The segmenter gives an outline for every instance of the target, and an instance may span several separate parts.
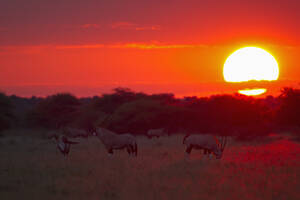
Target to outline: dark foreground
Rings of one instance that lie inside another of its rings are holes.
[[[138,138],[139,151],[137,158],[129,157],[125,151],[117,152],[114,157],[108,157],[102,144],[95,138],[82,139],[80,144],[72,146],[69,158],[65,159],[56,149],[53,142],[36,137],[18,136],[24,134],[31,135],[26,131],[16,131],[10,136],[0,137],[0,199],[65,199],[86,199],[90,200],[97,199],[111,200],[116,199],[173,199],[241,199],[246,200],[265,199],[300,199],[300,144],[285,138],[264,142],[240,143],[231,141],[226,149],[222,160],[209,159],[202,157],[197,151],[193,151],[190,159],[186,160],[184,156],[184,147],[182,143],[182,135],[150,140],[144,137]]]

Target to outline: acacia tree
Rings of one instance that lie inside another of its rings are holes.
[[[78,113],[79,106],[81,105],[78,99],[74,96],[70,94],[66,93],[62,93],[50,96],[49,96],[45,99],[39,102],[33,109],[30,113],[29,119],[30,118],[34,125],[49,128],[58,128],[64,126],[65,126],[73,121],[76,117]]]
[[[93,101],[91,102],[81,106],[78,111],[76,115],[76,119],[72,122],[72,126],[88,131],[88,133],[91,133],[97,125],[98,124],[102,122],[107,116],[109,114],[107,114],[95,106],[94,102]]]
[[[233,95],[217,95],[209,98],[206,102],[204,109],[206,114],[205,118],[208,125],[207,126],[212,133],[223,135],[234,135],[243,138],[251,138],[268,134],[269,130],[266,128],[265,123],[266,119],[263,118],[263,112],[264,108],[259,102],[253,98],[239,95],[231,96]]]
[[[172,129],[176,123],[173,118],[180,116],[175,113],[179,111],[175,106],[171,106],[149,97],[133,101],[122,104],[114,113],[110,115],[103,121],[101,125],[120,133],[129,132],[135,134],[145,134],[149,129],[158,128],[163,128]]]
[[[136,93],[131,90],[127,88],[115,88],[111,94],[103,94],[100,98],[96,98],[93,103],[95,108],[100,110],[108,114],[111,114],[117,110],[120,105],[148,96],[143,93]]]

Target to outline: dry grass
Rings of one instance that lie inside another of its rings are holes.
[[[12,134],[0,138],[0,199],[78,199],[102,199],[106,200],[121,199],[141,199],[145,200],[162,199],[241,199],[245,200],[264,199],[300,199],[299,191],[300,185],[300,147],[298,143],[287,140],[276,140],[271,143],[256,144],[256,145],[231,142],[226,151],[222,160],[209,159],[202,157],[197,151],[193,151],[190,161],[184,159],[184,147],[181,140],[182,136],[174,136],[167,138],[149,140],[142,137],[138,139],[139,150],[137,158],[129,157],[125,151],[116,152],[115,157],[108,157],[102,145],[96,138],[82,139],[80,144],[73,146],[68,159],[64,159],[62,155],[56,152],[54,143],[37,137],[19,136],[22,134]]]

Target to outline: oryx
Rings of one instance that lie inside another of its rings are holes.
[[[122,149],[126,148],[127,151],[129,155],[132,155],[137,156],[137,147],[136,138],[130,134],[117,134],[107,129],[98,127],[94,132],[93,135],[97,136],[102,142],[107,150],[109,154],[113,155],[113,150],[116,149]]]
[[[69,154],[71,144],[78,144],[78,142],[71,141],[64,135],[63,135],[54,134],[50,136],[49,139],[54,138],[55,138],[57,145],[57,147],[60,151],[65,157]]]
[[[158,138],[162,136],[166,135],[165,129],[164,128],[161,128],[157,129],[151,129],[147,131],[147,137],[151,139],[152,137],[156,137]]]
[[[186,152],[188,154],[190,154],[193,148],[196,149],[203,149],[205,154],[208,153],[213,153],[216,157],[218,159],[222,158],[222,155],[227,142],[227,137],[222,136],[221,140],[219,141],[215,135],[207,134],[197,134],[193,135],[186,135],[183,139],[183,145],[184,143],[187,147]]]

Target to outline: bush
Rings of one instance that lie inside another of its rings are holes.
[[[277,111],[276,116],[277,124],[279,124],[281,128],[286,129],[299,129],[300,125],[300,91],[299,89],[285,88],[284,88],[279,98],[280,105],[278,110]]]
[[[112,94],[105,94],[100,98],[96,98],[94,103],[94,107],[106,113],[111,114],[117,110],[119,106],[123,105],[121,104],[127,103],[131,101],[137,100],[137,99],[145,97],[146,95],[142,93],[136,93],[127,88],[116,88]]]
[[[136,134],[145,134],[149,129],[167,127],[170,122],[174,116],[174,107],[164,104],[158,100],[154,100],[150,98],[146,98],[122,104],[113,114],[104,121],[103,126],[118,132],[128,132]]]
[[[264,121],[262,117],[262,113],[263,109],[260,104],[259,105],[255,99],[243,96],[237,96],[224,95],[220,96],[215,96],[210,98],[209,102],[210,116],[209,118],[211,123],[217,124],[217,126],[212,126],[213,130],[221,134],[239,134],[254,135],[267,134],[262,132],[262,129]]]
[[[79,107],[81,105],[78,99],[74,96],[70,94],[66,93],[62,93],[60,94],[52,95],[41,101],[37,104],[29,114],[29,119],[33,125],[48,128],[59,128],[65,126],[69,124],[75,120],[78,113]]]
[[[83,129],[91,133],[97,125],[98,124],[102,122],[108,115],[99,109],[96,108],[94,103],[92,100],[92,102],[85,105],[81,106],[76,116],[76,118],[72,124],[72,126],[82,129]]]
[[[14,119],[13,110],[13,106],[10,99],[4,93],[0,93],[0,131],[10,128],[12,125],[12,120]]]

